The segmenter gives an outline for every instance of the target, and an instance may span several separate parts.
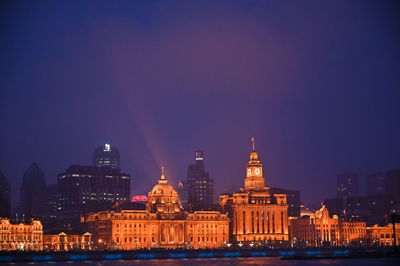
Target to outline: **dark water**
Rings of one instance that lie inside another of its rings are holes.
[[[337,259],[315,260],[281,260],[276,257],[267,257],[263,258],[226,258],[204,259],[184,259],[174,260],[170,259],[166,260],[130,260],[108,261],[95,261],[73,262],[58,262],[36,263],[27,263],[31,265],[48,265],[46,266],[54,265],[73,266],[77,265],[88,266],[99,266],[118,265],[123,266],[132,265],[167,266],[182,265],[199,266],[212,265],[216,266],[223,265],[261,265],[278,266],[317,265],[342,265],[361,266],[365,265],[369,266],[376,265],[400,265],[400,258],[361,259]],[[20,263],[12,263],[7,265],[27,265]]]

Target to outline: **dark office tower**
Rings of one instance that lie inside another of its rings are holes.
[[[10,185],[5,175],[0,171],[0,217],[6,218],[10,218],[11,216],[11,192]]]
[[[64,172],[58,175],[58,191],[59,195],[58,216],[58,222],[63,226],[73,227],[79,224],[80,214],[102,210],[110,209],[116,201],[130,200],[130,175],[120,172],[120,170],[109,167],[101,167],[73,165]]]
[[[20,190],[20,215],[25,216],[25,218],[35,217],[39,217],[43,214],[44,210],[44,205],[43,203],[44,199],[44,195],[46,184],[45,176],[43,172],[35,162],[25,171],[23,178],[22,183]]]
[[[372,174],[371,174],[366,177],[366,184],[367,194],[368,196],[381,195],[385,195],[386,193],[385,181],[386,177],[384,173],[380,172],[376,172]]]
[[[118,169],[120,168],[120,154],[118,149],[113,146],[109,144],[105,144],[104,146],[101,146],[96,149],[93,153],[93,166],[100,167],[108,167]]]
[[[388,172],[387,171],[386,178],[386,191],[388,195],[392,195],[399,203],[400,201],[400,167],[399,169],[395,169]]]
[[[358,182],[358,175],[354,173],[350,172],[346,172],[342,174],[337,176],[337,197],[340,198],[356,197],[359,193]]]
[[[188,192],[189,208],[192,208],[192,210],[205,210],[211,208],[213,203],[213,195],[214,191],[213,184],[213,180],[209,178],[209,173],[205,171],[204,159],[204,155],[203,151],[195,151],[195,163],[188,166]]]
[[[274,194],[285,194],[287,199],[288,209],[288,216],[295,217],[300,217],[300,191],[296,190],[291,190],[271,187],[271,193]]]
[[[49,184],[51,185],[47,185],[44,191],[44,199],[43,203],[44,211],[41,220],[45,230],[49,230],[54,229],[57,225],[58,200],[59,196],[58,189],[58,184]]]
[[[188,193],[186,184],[182,181],[179,181],[178,186],[177,185],[176,190],[178,194],[180,202],[183,208],[186,210],[188,209]]]

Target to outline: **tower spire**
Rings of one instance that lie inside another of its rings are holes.
[[[161,167],[161,180],[165,180],[166,179],[165,176],[164,169],[165,169],[162,165]]]
[[[251,139],[252,145],[252,150],[255,151],[255,140],[254,135]]]

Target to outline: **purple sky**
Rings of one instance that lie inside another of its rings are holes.
[[[33,162],[37,162],[45,173],[48,183],[56,183],[56,175],[72,164],[91,164],[92,150],[107,141],[121,150],[122,170],[132,175],[132,193],[137,194],[147,193],[159,177],[161,164],[166,167],[168,177],[173,182],[186,178],[187,164],[194,162],[194,150],[205,149],[206,166],[215,182],[217,192],[223,192],[232,185],[241,186],[250,149],[250,137],[255,136],[269,185],[301,190],[304,202],[318,204],[323,199],[335,196],[335,175],[347,170],[358,172],[361,178],[375,170],[387,170],[400,167],[400,48],[399,5],[394,1],[201,1],[190,1],[2,1],[0,5],[0,170],[9,178],[16,200],[24,171]]]

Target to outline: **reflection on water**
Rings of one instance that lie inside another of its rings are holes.
[[[131,265],[168,266],[184,265],[199,266],[212,265],[216,266],[223,265],[258,265],[279,266],[283,266],[287,265],[291,266],[304,265],[342,265],[361,266],[368,265],[366,266],[385,265],[400,265],[400,259],[389,258],[381,259],[338,259],[316,260],[281,260],[276,257],[268,257],[264,258],[229,258],[195,259],[184,259],[174,260],[170,259],[166,260],[133,260],[103,261],[67,262],[32,263],[28,264],[35,265],[47,265],[45,266],[53,265],[74,266],[78,265],[87,266],[106,266],[110,265],[123,266]],[[24,265],[17,263],[13,263],[13,265]]]

